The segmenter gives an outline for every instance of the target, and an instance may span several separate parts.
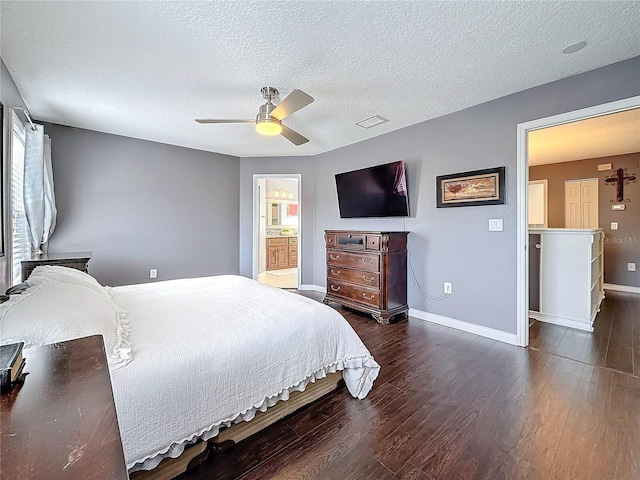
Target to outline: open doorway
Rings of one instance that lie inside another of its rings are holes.
[[[301,236],[300,205],[300,174],[256,174],[254,178],[254,267],[253,278],[262,283],[280,288],[291,289],[299,289],[300,279],[299,269],[300,261],[300,244],[299,240]]]
[[[530,257],[539,242],[529,242],[529,200],[528,196],[529,184],[529,142],[531,133],[552,127],[568,125],[579,121],[631,110],[640,107],[640,97],[634,97],[628,99],[537,120],[518,125],[518,237],[517,241],[518,245],[518,285],[517,292],[518,312],[517,335],[519,345],[526,347],[529,343],[529,313],[530,275],[529,262]],[[563,196],[562,215],[562,225],[555,225],[557,230],[565,228],[564,221],[564,198]],[[549,227],[554,227],[553,214],[550,210],[547,214]],[[543,220],[539,220],[533,223],[547,223],[543,215]],[[569,144],[566,138],[561,144]],[[606,157],[605,153],[594,157]]]

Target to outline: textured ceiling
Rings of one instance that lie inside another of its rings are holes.
[[[538,130],[528,133],[528,159],[531,166],[619,155],[640,152],[640,109],[634,109],[612,114],[606,115]]]
[[[1,2],[1,55],[34,117],[45,121],[239,156],[314,155],[525,89],[639,55],[640,2],[358,2],[354,1],[186,2]],[[311,140],[298,148],[282,137],[261,137],[251,124],[199,125],[194,118],[254,118],[262,101],[259,91],[262,86],[277,87],[283,98],[296,87],[315,97],[315,101],[283,122]],[[377,113],[390,121],[368,130],[354,124]],[[580,40],[588,41],[586,49],[572,55],[560,54],[561,48]]]

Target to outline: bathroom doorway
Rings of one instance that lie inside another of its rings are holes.
[[[299,174],[267,174],[262,175],[254,175],[254,278],[260,282],[279,288],[292,289],[298,289],[300,282],[299,268],[300,260],[300,178]]]

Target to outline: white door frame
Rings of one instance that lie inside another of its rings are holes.
[[[517,125],[517,334],[517,344],[524,347],[528,345],[529,341],[528,308],[528,269],[528,208],[528,156],[527,133],[530,131],[608,114],[640,107],[640,96],[635,96],[626,99],[526,122]]]
[[[267,178],[291,178],[297,180],[298,206],[298,225],[297,229],[298,235],[298,259],[297,263],[298,275],[298,284],[297,288],[300,289],[302,276],[301,271],[301,255],[303,242],[302,239],[302,180],[302,174],[253,174],[253,204],[252,227],[253,258],[252,261],[252,279],[258,280],[259,260],[259,234],[258,230],[260,210],[258,190],[258,179]]]

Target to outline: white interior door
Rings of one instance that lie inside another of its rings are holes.
[[[583,180],[574,180],[565,182],[565,228],[598,228],[598,183],[597,179],[585,179]]]
[[[580,181],[567,181],[565,184],[565,228],[581,228],[580,205]]]
[[[598,228],[598,183],[597,179],[590,179],[588,180],[584,180],[580,182],[581,194],[581,206],[582,228]]]
[[[548,228],[548,182],[547,178],[542,180],[529,181],[528,210],[528,224],[530,228]]]

